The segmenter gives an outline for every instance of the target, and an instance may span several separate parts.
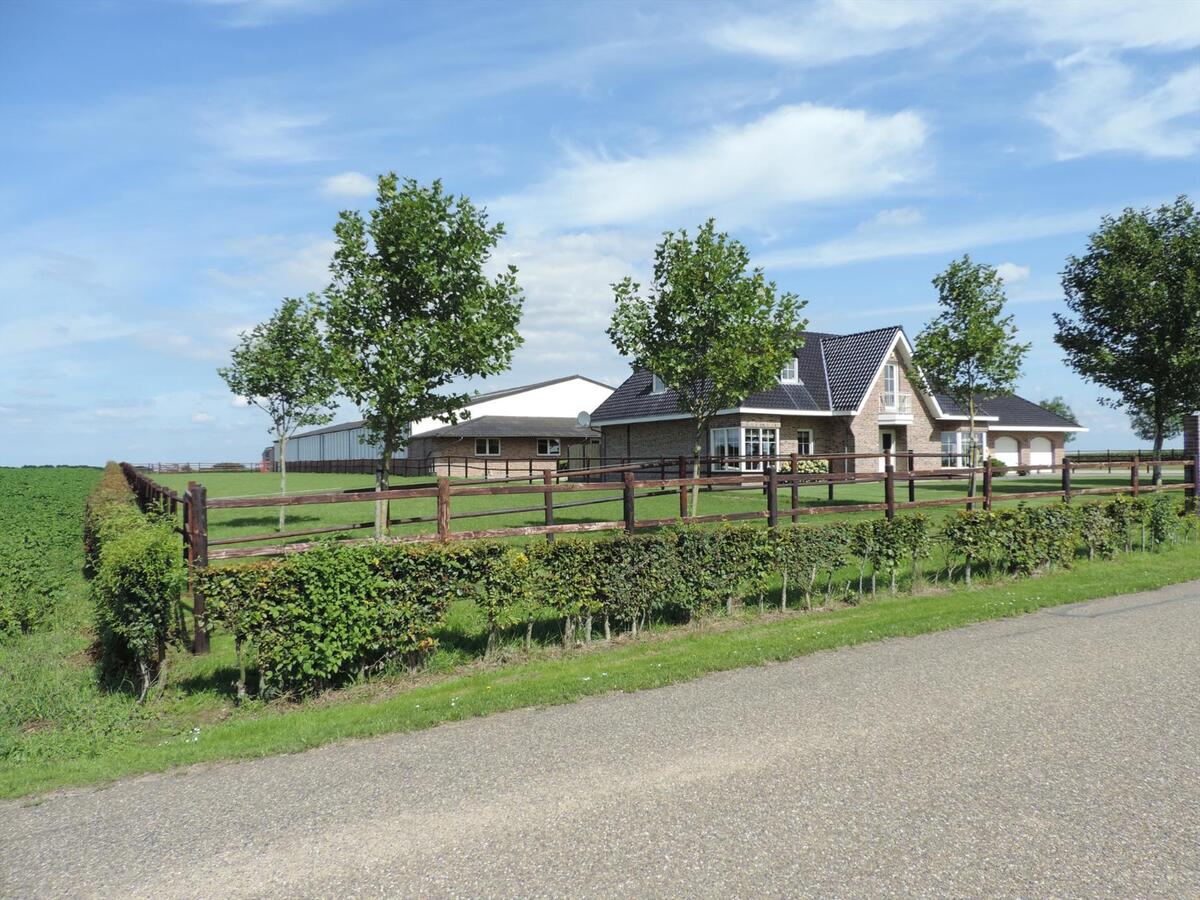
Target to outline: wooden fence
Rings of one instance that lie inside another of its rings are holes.
[[[1158,464],[1135,458],[1127,464],[1128,485],[1085,488],[1073,480],[1073,474],[1110,468],[1111,462],[1072,462],[1032,468],[1033,472],[1059,472],[1061,485],[1051,490],[995,493],[992,468],[918,469],[917,459],[943,456],[908,452],[887,456],[880,454],[838,454],[824,457],[830,469],[849,469],[858,460],[884,461],[883,472],[832,471],[817,473],[798,472],[800,461],[814,457],[757,457],[749,462],[762,465],[762,471],[709,474],[694,478],[690,473],[693,460],[678,458],[673,477],[661,477],[666,462],[654,460],[581,470],[543,469],[540,482],[532,483],[526,474],[482,482],[452,482],[446,477],[387,490],[359,489],[280,496],[207,498],[205,486],[192,480],[182,494],[160,485],[128,462],[121,467],[143,510],[156,507],[176,520],[176,530],[181,533],[196,623],[203,622],[204,597],[195,587],[194,573],[212,561],[288,555],[314,549],[320,542],[269,543],[374,528],[374,521],[211,539],[208,527],[209,510],[267,508],[370,502],[382,504],[389,525],[433,524],[433,531],[382,538],[389,542],[436,542],[538,536],[620,530],[627,532],[670,525],[760,520],[775,528],[783,519],[797,524],[802,517],[838,513],[881,512],[890,519],[897,511],[958,506],[992,509],[995,503],[1050,498],[1069,502],[1075,496],[1132,494],[1184,490],[1193,500],[1193,508],[1200,516],[1200,503],[1194,503],[1200,454],[1190,461],[1161,463],[1162,468],[1183,466],[1182,482],[1146,484],[1141,472]],[[688,492],[693,486],[708,490],[757,490],[765,496],[764,509],[730,513],[688,516]],[[916,500],[917,484],[931,480],[964,480],[977,475],[981,491],[975,496]],[[586,505],[615,502],[619,490],[623,518],[609,521],[555,523],[555,511]],[[451,531],[452,520],[540,512],[543,524],[489,529]],[[542,495],[539,505],[453,512],[453,498],[458,497]],[[833,504],[835,485],[883,483],[883,502]],[[639,519],[635,513],[638,498],[678,494],[678,515]],[[391,518],[389,502],[424,498],[436,500],[434,514]],[[801,505],[800,488],[827,485],[829,505]],[[196,624],[194,652],[207,652],[209,636]],[[787,491],[787,507],[780,509],[780,492]],[[561,493],[578,499],[554,502]],[[898,500],[897,482],[907,494]],[[357,543],[373,538],[358,538],[346,542]],[[608,496],[587,497],[604,491]]]

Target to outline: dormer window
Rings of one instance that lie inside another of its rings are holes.
[[[779,379],[781,384],[799,384],[800,380],[798,370],[798,358],[793,358],[785,362],[781,370]]]
[[[666,389],[665,381],[658,375],[653,373],[652,378],[652,387],[651,394],[660,394],[665,393]]]

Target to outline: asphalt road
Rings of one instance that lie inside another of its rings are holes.
[[[510,713],[408,735],[343,744],[296,755],[127,781],[105,789],[68,792],[36,805],[0,804],[0,894],[7,896],[687,896],[1020,896],[1200,897],[1200,583],[911,639],[900,639],[764,668],[727,673],[660,690],[595,698],[570,706]]]

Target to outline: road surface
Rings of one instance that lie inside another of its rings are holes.
[[[634,694],[605,696],[563,707],[515,712],[411,734],[331,746],[301,754],[146,778],[53,796],[39,805],[0,804],[0,894],[7,896],[235,897],[248,896],[809,896],[1200,896],[1200,583],[914,638],[895,640]]]

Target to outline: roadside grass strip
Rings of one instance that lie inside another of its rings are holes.
[[[201,714],[189,720],[186,710],[176,710],[175,730],[147,732],[139,742],[100,746],[92,754],[10,760],[0,773],[0,797],[15,797],[197,764],[296,752],[340,740],[416,730],[508,710],[560,704],[603,693],[642,690],[690,680],[708,673],[785,661],[812,653],[897,637],[925,634],[1070,603],[1148,590],[1200,578],[1200,548],[1191,542],[1157,552],[1130,554],[1112,560],[1078,561],[1071,569],[1033,578],[1000,578],[990,583],[913,595],[884,595],[859,605],[811,612],[776,612],[763,616],[745,609],[731,618],[715,615],[690,626],[656,628],[641,639],[592,644],[590,649],[532,656],[526,661],[494,666],[480,664],[442,676],[384,679],[329,692],[301,703],[253,703],[210,725]]]

